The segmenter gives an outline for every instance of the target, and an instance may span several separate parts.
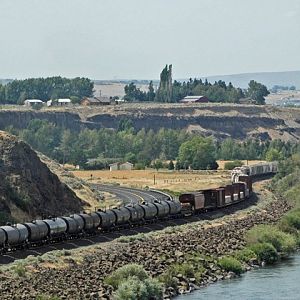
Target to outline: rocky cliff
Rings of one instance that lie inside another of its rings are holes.
[[[261,139],[278,139],[296,141],[300,139],[300,120],[299,122],[300,109],[294,108],[281,108],[270,106],[238,105],[230,104],[168,104],[150,103],[144,104],[132,103],[123,105],[100,107],[48,108],[40,111],[36,111],[20,107],[13,109],[0,111],[0,129],[4,129],[9,126],[17,128],[25,128],[32,119],[43,119],[62,127],[75,131],[85,128],[95,129],[104,128],[118,128],[119,123],[123,118],[131,119],[136,130],[143,128],[157,130],[161,128],[183,129],[196,132],[206,136],[212,135],[218,138],[223,138],[230,137],[241,140],[253,137]]]
[[[41,216],[60,215],[77,212],[81,210],[83,203],[75,194],[75,193],[59,180],[57,176],[50,171],[46,165],[42,162],[34,151],[27,144],[4,132],[0,132],[0,223],[4,223],[7,221],[27,221]]]

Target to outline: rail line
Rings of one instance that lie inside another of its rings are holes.
[[[68,250],[75,249],[102,243],[110,242],[122,236],[128,236],[135,235],[139,233],[146,233],[156,231],[160,231],[167,227],[172,227],[202,220],[211,220],[219,218],[225,215],[231,214],[237,211],[248,207],[255,204],[257,202],[257,198],[254,194],[248,201],[243,201],[233,206],[226,207],[216,211],[212,211],[196,215],[174,219],[159,220],[155,223],[150,223],[130,228],[124,228],[117,231],[107,232],[100,232],[94,235],[91,235],[87,237],[48,244],[29,249],[19,250],[12,252],[5,253],[4,255],[0,255],[0,265],[8,264],[20,259],[24,259],[30,255],[33,256],[39,256],[54,250]]]

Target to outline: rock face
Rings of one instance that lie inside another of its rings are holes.
[[[279,139],[287,141],[297,141],[300,137],[300,123],[299,118],[300,110],[296,108],[281,108],[270,106],[240,105],[228,104],[174,104],[150,103],[146,104],[135,103],[121,105],[102,107],[88,107],[62,108],[58,110],[48,109],[44,109],[40,111],[34,111],[23,107],[12,110],[0,110],[0,129],[4,129],[9,126],[20,129],[26,128],[30,121],[34,119],[39,119],[46,120],[59,126],[74,131],[78,131],[85,128],[95,129],[106,128],[112,128],[117,129],[120,121],[125,118],[131,119],[136,130],[143,128],[148,129],[159,130],[160,128],[183,129],[194,131],[206,136],[213,136],[219,139],[230,137],[241,140],[253,137],[263,140],[270,139]]]
[[[42,163],[36,153],[27,144],[4,132],[0,132],[0,209],[1,213],[0,220],[0,224],[12,218],[16,221],[24,221],[43,216],[56,215],[61,215],[80,211],[83,204],[79,198],[65,184],[61,183],[57,176],[50,171],[44,163]]]

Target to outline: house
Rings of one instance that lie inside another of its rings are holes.
[[[72,104],[71,99],[65,98],[66,99],[61,98],[63,99],[52,100],[52,99],[48,101],[47,102],[47,106],[67,106]]]
[[[109,165],[110,169],[110,171],[123,170],[132,170],[133,168],[133,164],[129,162],[122,163],[118,162],[116,163],[114,163]]]
[[[113,100],[108,97],[100,96],[102,97],[86,97],[82,99],[81,104],[81,105],[88,106],[96,106],[109,105],[114,103],[114,100]]]
[[[42,105],[45,103],[41,100],[37,99],[28,99],[24,101],[24,105],[29,107],[31,106],[38,105]]]
[[[133,168],[133,164],[129,162],[125,162],[125,163],[120,164],[120,170],[132,170]]]
[[[120,163],[114,163],[109,165],[110,169],[110,171],[120,170],[119,169]]]
[[[211,101],[205,96],[201,96],[201,95],[199,96],[187,96],[180,100],[179,102],[182,103],[207,103]]]

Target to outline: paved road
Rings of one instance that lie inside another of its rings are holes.
[[[117,196],[117,198],[123,202],[125,204],[131,204],[129,203],[135,204],[145,202],[152,202],[171,198],[172,197],[164,193],[162,193],[158,191],[150,191],[124,187],[117,186],[111,185],[96,184],[92,184],[92,187],[99,190],[99,191],[103,191],[108,192]]]

